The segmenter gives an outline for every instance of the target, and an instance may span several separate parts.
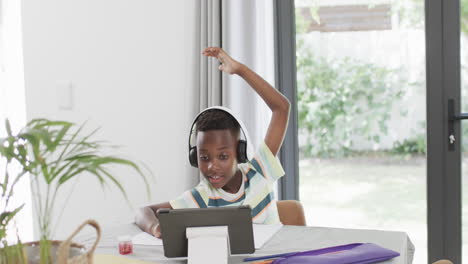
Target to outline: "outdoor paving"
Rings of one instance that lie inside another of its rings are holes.
[[[426,198],[426,162],[424,157],[389,157],[360,157],[336,159],[305,159],[300,161],[300,199],[304,206],[308,225],[353,228],[361,228],[403,231],[407,233],[417,249],[413,263],[427,263]],[[468,227],[468,206],[464,206],[463,211],[463,226]],[[464,258],[468,257],[468,243],[464,242]],[[465,241],[468,239],[467,227],[463,231],[463,237]],[[468,171],[468,159],[464,158],[464,170]],[[467,181],[463,181],[464,191],[468,186]],[[464,179],[468,179],[468,172],[464,172]],[[468,198],[464,197],[464,204],[468,205]]]

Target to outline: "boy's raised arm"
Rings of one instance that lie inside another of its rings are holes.
[[[220,48],[214,47],[210,47],[203,50],[203,55],[217,58],[222,63],[219,67],[220,70],[230,74],[236,74],[242,77],[260,96],[272,111],[272,115],[264,141],[274,155],[277,154],[282,144],[286,131],[289,119],[290,103],[288,99],[274,88],[261,77],[249,68],[233,59],[223,50]]]

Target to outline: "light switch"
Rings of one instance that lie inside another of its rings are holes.
[[[73,107],[73,86],[71,81],[65,81],[61,80],[56,82],[57,94],[58,104],[58,108],[62,110],[71,110]]]

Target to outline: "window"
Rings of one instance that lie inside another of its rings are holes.
[[[12,129],[17,132],[19,128],[25,124],[26,120],[24,81],[21,30],[21,1],[11,0],[0,0],[0,138],[6,135],[4,118],[9,118],[12,125]],[[31,240],[33,238],[32,219],[32,213],[29,183],[28,178],[23,178],[15,188],[15,194],[10,203],[13,209],[24,203],[26,204],[16,219],[16,224],[19,228],[20,236],[23,241]],[[0,182],[5,178],[5,161],[0,159]],[[11,174],[17,173],[18,167],[12,166],[9,172]],[[11,241],[15,240],[14,236],[7,238]],[[9,236],[16,233],[9,232]]]
[[[298,157],[296,161],[298,165],[298,197],[303,204],[308,222],[313,225],[352,228],[396,230],[407,232],[417,249],[414,263],[427,262],[426,183],[426,100],[424,1],[371,1],[305,1],[295,0],[295,20],[296,76],[290,76],[296,83],[296,94],[290,98],[296,101]]]

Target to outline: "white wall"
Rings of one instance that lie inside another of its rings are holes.
[[[132,204],[136,207],[149,203],[162,202],[174,197],[193,185],[195,179],[187,178],[191,169],[187,160],[187,136],[192,117],[196,114],[191,100],[194,81],[194,58],[201,53],[194,51],[195,35],[195,1],[115,0],[86,0],[74,1],[52,0],[23,0],[24,52],[26,91],[27,118],[43,117],[68,120],[80,123],[88,119],[88,128],[102,127],[97,137],[125,147],[121,152],[127,157],[144,162],[150,167],[156,178],[151,187],[152,197],[150,201],[145,196],[143,183],[127,170],[115,170],[122,179]],[[105,227],[133,221],[134,211],[128,206],[120,193],[114,188],[102,192],[98,182],[90,177],[82,177],[74,189],[57,229],[55,238],[61,239],[67,236],[85,219],[94,218]],[[72,87],[72,110],[59,109],[57,82],[71,81]],[[70,183],[62,191],[59,208],[72,188]]]

